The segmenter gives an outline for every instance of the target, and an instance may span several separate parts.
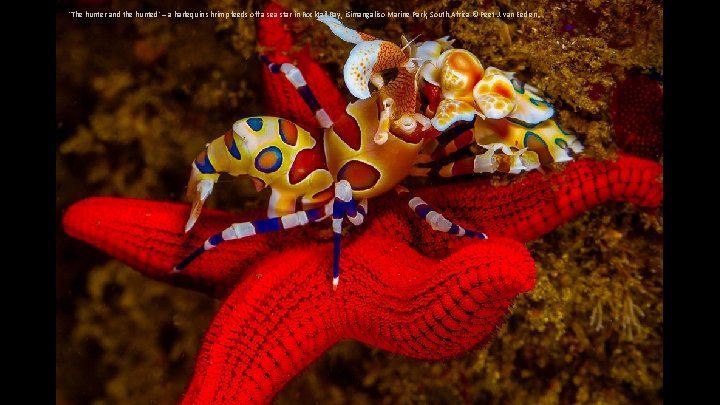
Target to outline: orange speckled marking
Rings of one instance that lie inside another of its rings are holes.
[[[497,94],[507,99],[512,99],[513,93],[514,90],[510,87],[509,89],[507,83],[503,82],[498,82],[493,85],[493,87],[492,91]],[[483,90],[481,86],[481,90]]]
[[[362,32],[358,32],[359,35],[361,39],[365,41],[369,41],[377,39],[377,38],[368,34]]]
[[[407,57],[400,47],[390,42],[384,41],[379,45],[377,60],[371,71],[377,73],[392,68],[396,68],[401,66],[407,61]]]
[[[476,111],[473,106],[467,103],[450,99],[445,99],[440,104],[437,112],[434,118],[441,126],[445,126],[455,120],[457,115],[461,115],[474,114]]]
[[[477,65],[474,60],[465,53],[461,52],[456,52],[448,56],[447,64],[456,69],[456,70],[467,71],[473,70]]]
[[[444,98],[449,98],[466,101],[471,101],[473,97],[473,88],[484,77],[484,70],[481,64],[473,55],[466,51],[462,50],[452,50],[445,58],[441,72],[441,86]]]
[[[417,109],[418,94],[415,85],[415,76],[402,68],[395,79],[380,90],[380,94],[379,101],[389,97],[393,99],[395,103],[394,108],[393,119],[398,119],[401,115],[406,114],[412,115]]]
[[[447,56],[446,64],[454,70],[465,74],[471,87],[473,86],[483,78],[484,74],[484,70],[480,64],[465,52],[454,52]]]
[[[353,190],[358,191],[366,190],[371,188],[380,180],[380,172],[374,167],[367,163],[356,160],[351,160],[342,167],[338,173],[338,180],[346,180],[350,183]]]

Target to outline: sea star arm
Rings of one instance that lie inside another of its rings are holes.
[[[305,79],[308,88],[315,96],[318,104],[323,107],[331,121],[335,121],[344,114],[348,102],[328,74],[310,55],[309,48],[296,49],[294,35],[291,30],[296,20],[292,17],[279,17],[285,10],[282,6],[272,2],[267,4],[263,10],[265,17],[258,19],[258,44],[267,60],[279,66],[285,63],[291,63],[300,71]],[[316,112],[311,109],[292,83],[283,75],[276,74],[266,67],[262,72],[266,114],[285,118],[305,128],[312,128],[317,126]],[[278,17],[267,17],[272,14]]]
[[[334,299],[342,303],[335,307],[344,312],[336,317],[344,320],[344,337],[355,339],[392,352],[415,358],[430,359],[442,359],[459,355],[489,339],[506,314],[511,302],[517,295],[530,289],[534,284],[534,263],[522,245],[512,240],[500,237],[483,241],[467,239],[473,241],[441,260],[431,259],[404,245],[394,246],[385,237],[363,237],[363,255],[352,254],[346,263],[348,276],[340,295]],[[347,250],[357,249],[355,245]]]
[[[345,281],[335,293],[328,287],[332,257],[330,241],[317,241],[310,230],[297,229],[235,241],[204,255],[197,265],[180,275],[170,272],[168,267],[182,258],[189,247],[200,243],[201,239],[232,222],[253,217],[209,210],[191,234],[184,235],[183,224],[188,205],[115,198],[92,198],[73,205],[63,219],[68,233],[95,245],[153,278],[198,289],[226,298],[204,341],[185,403],[225,403],[244,399],[267,403],[290,379],[341,338],[353,338],[402,355],[433,359],[457,355],[488,339],[504,316],[513,297],[533,286],[534,267],[526,250],[519,243],[501,236],[512,236],[521,240],[533,239],[586,210],[608,200],[627,201],[650,207],[659,205],[662,199],[661,167],[653,162],[622,156],[615,162],[577,161],[549,174],[529,173],[520,180],[500,188],[479,180],[418,190],[420,195],[456,220],[479,227],[492,236],[485,242],[438,233],[417,219],[398,196],[390,193],[376,200],[378,207],[363,227],[354,229],[344,242],[343,269]]]
[[[239,285],[224,302],[212,324],[199,354],[195,374],[182,404],[267,403],[292,378],[341,338],[351,338],[400,354],[417,358],[440,359],[460,354],[490,338],[508,311],[508,307],[517,294],[529,290],[534,284],[534,264],[528,252],[517,242],[503,238],[470,244],[440,261],[428,259],[406,245],[399,245],[385,238],[371,235],[352,236],[345,251],[343,282],[335,293],[328,287],[331,258],[329,245],[289,249],[258,264],[255,269],[264,277],[249,279]]]
[[[201,245],[206,238],[231,223],[255,219],[263,215],[261,211],[238,214],[209,209],[189,234],[184,234],[183,225],[190,208],[187,204],[171,203],[126,198],[104,197],[92,197],[73,204],[64,215],[63,224],[67,233],[100,249],[147,276],[160,281],[205,292],[217,298],[225,297],[243,276],[251,273],[253,263],[284,246],[290,246],[297,240],[298,234],[290,232],[260,235],[230,243],[202,257],[200,264],[181,273],[172,273],[171,268],[187,255],[188,248]]]
[[[283,74],[292,85],[301,97],[307,106],[312,112],[320,127],[325,128],[331,128],[334,123],[330,117],[318,101],[315,95],[309,87],[307,82],[301,71],[294,65],[290,63],[274,63],[266,56],[261,54],[259,58],[267,67],[270,72],[274,74]],[[287,104],[284,100],[279,104]]]
[[[290,248],[285,254],[271,256],[257,265],[254,272],[262,277],[249,277],[234,290],[223,303],[211,324],[197,358],[194,376],[183,399],[182,404],[210,404],[265,403],[293,377],[339,340],[332,313],[329,273],[330,260],[323,262],[328,266],[322,269],[315,267],[319,258],[331,257],[328,246],[307,246],[300,248]]]
[[[549,232],[579,215],[609,201],[628,202],[644,207],[658,207],[663,201],[662,167],[656,162],[627,155],[621,155],[614,161],[604,161],[584,160],[569,162],[563,169],[527,173],[508,186],[493,186],[487,182],[477,181],[461,186],[454,185],[424,198],[433,206],[455,221],[481,230],[491,236],[502,235],[524,242],[533,240]],[[438,242],[423,240],[422,244],[429,243],[428,249],[435,249]],[[425,196],[429,189],[417,190],[418,195]],[[430,238],[434,238],[433,234],[426,234]]]
[[[69,208],[63,220],[66,231],[72,236],[90,243],[152,278],[207,292],[219,298],[227,295],[232,287],[245,275],[253,272],[253,265],[268,255],[288,247],[307,244],[315,239],[313,231],[297,229],[252,237],[226,244],[204,255],[196,265],[181,274],[173,274],[169,269],[184,258],[189,250],[229,224],[259,218],[263,213],[253,212],[240,215],[209,209],[191,233],[184,235],[183,224],[190,208],[185,204],[167,203],[119,198],[95,197],[78,202]],[[528,173],[514,183],[501,187],[477,179],[453,184],[417,189],[416,193],[454,221],[483,231],[491,237],[506,236],[525,242],[535,239],[582,213],[608,201],[625,201],[648,207],[658,207],[662,200],[661,166],[651,161],[622,155],[617,161],[598,162],[590,160],[569,162],[564,169],[545,174],[538,172]],[[419,221],[398,196],[390,193],[373,201],[375,208],[362,227],[353,230],[352,234],[370,234],[389,238],[396,244],[409,244],[428,256],[441,257],[470,240],[433,231],[428,225]]]

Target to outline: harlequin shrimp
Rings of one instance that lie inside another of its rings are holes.
[[[422,112],[426,121],[430,117],[433,131],[425,131],[425,143],[412,175],[436,174],[445,177],[465,174],[501,171],[511,173],[535,169],[542,164],[572,160],[568,152],[579,153],[584,149],[575,136],[564,131],[553,118],[555,112],[552,104],[539,96],[539,90],[518,80],[512,72],[506,72],[494,67],[484,68],[476,56],[467,50],[451,48],[453,40],[444,37],[437,40],[414,44],[403,39],[404,48],[408,54],[407,69],[416,75],[414,90],[420,88],[426,104]],[[375,61],[385,59],[382,55],[394,45],[385,41],[380,41],[364,34],[358,35],[333,17],[323,16],[318,19],[327,24],[336,35],[348,42],[358,44],[351,52],[344,69],[344,78],[351,93],[360,99],[367,96],[369,82],[379,87],[379,71],[388,67]],[[469,158],[455,159],[435,172],[421,167],[440,160],[473,142],[484,152]],[[442,143],[432,139],[443,132]]]
[[[474,142],[487,149],[482,167],[469,166],[464,158],[447,164],[435,174],[447,176],[497,170],[513,173],[538,167],[543,158],[559,161],[570,159],[566,149],[578,152],[582,149],[575,137],[561,131],[551,118],[554,112],[550,103],[537,96],[536,89],[522,84],[507,73],[494,68],[483,69],[476,57],[466,50],[452,48],[448,38],[416,44],[406,41],[400,46],[348,28],[332,17],[324,16],[317,18],[343,40],[355,44],[342,71],[347,88],[358,100],[347,105],[345,111],[331,117],[315,98],[300,70],[291,63],[276,64],[263,55],[259,58],[273,74],[283,74],[314,113],[319,128],[304,128],[286,119],[267,116],[240,119],[222,136],[209,143],[192,164],[187,194],[194,202],[185,230],[190,232],[221,173],[250,176],[258,190],[268,187],[272,190],[266,218],[232,225],[211,237],[174,268],[180,272],[203,253],[226,241],[303,225],[332,217],[333,241],[333,289],[338,287],[340,267],[341,228],[345,218],[354,225],[362,224],[367,213],[369,199],[394,189],[408,204],[411,209],[434,229],[456,235],[486,239],[488,235],[456,225],[398,184],[409,175],[432,175],[433,170],[421,166],[451,156],[453,151]],[[393,69],[395,77],[386,82],[382,74]],[[505,156],[515,161],[508,165],[498,163]],[[519,128],[526,129],[524,135],[519,135]],[[299,201],[303,210],[295,210]]]
[[[421,156],[419,162],[435,161],[473,142],[485,152],[469,158],[458,159],[442,167],[437,174],[447,177],[463,174],[501,171],[512,173],[539,168],[541,164],[573,160],[569,152],[574,154],[582,151],[583,147],[576,137],[564,131],[553,118],[555,112],[552,104],[538,95],[538,89],[515,78],[513,72],[506,72],[493,67],[484,69],[475,55],[463,49],[450,49],[441,53],[436,45],[431,53],[423,49],[424,44],[418,48],[418,53],[425,58],[422,74],[424,82],[422,91],[430,100],[425,112],[430,117],[433,127],[441,132],[455,127],[455,133],[460,133],[457,129],[471,127],[470,131],[447,140],[441,149],[437,143],[425,149],[428,156]],[[414,175],[427,174],[428,170],[413,170]]]

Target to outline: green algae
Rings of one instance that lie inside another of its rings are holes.
[[[287,386],[275,403],[377,404],[535,403],[539,404],[662,403],[662,271],[662,210],[642,210],[631,205],[610,203],[527,245],[538,263],[537,288],[517,299],[508,321],[488,345],[446,362],[424,362],[393,355],[353,342],[340,343]],[[65,11],[57,11],[57,207],[59,214],[72,202],[91,194],[182,200],[190,162],[207,141],[224,132],[235,119],[262,113],[260,64],[255,61],[254,19],[223,19],[167,20],[159,18],[97,19],[78,21]],[[398,10],[439,11],[538,12],[538,18],[431,19],[344,19],[346,24],[385,39],[398,40],[402,33],[425,33],[428,39],[449,35],[478,56],[484,65],[517,71],[518,76],[553,97],[563,127],[580,135],[589,157],[613,158],[616,152],[609,112],[610,92],[629,70],[662,72],[662,3],[658,1],[446,1],[426,2],[374,1],[358,4],[335,0],[305,4],[282,2],[297,11]],[[198,343],[218,304],[205,296],[157,283],[65,236],[58,228],[57,303],[57,403],[176,403],[188,381]],[[301,44],[311,43],[313,53],[342,87],[341,66],[350,46],[324,30],[314,29],[312,20],[301,19],[295,28]],[[207,205],[238,211],[264,205],[265,193],[257,196],[248,180],[224,181]],[[190,6],[162,0],[105,4],[115,10],[190,10]],[[263,2],[212,0],[197,11],[250,11],[262,9]]]

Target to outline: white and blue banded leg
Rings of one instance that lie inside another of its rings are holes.
[[[333,126],[333,122],[327,113],[322,107],[308,85],[301,71],[295,65],[288,63],[277,64],[271,62],[265,55],[259,54],[260,61],[264,63],[273,74],[283,73],[291,84],[293,85],[299,94],[313,113],[316,119],[322,128],[329,128]]]
[[[410,208],[420,217],[424,219],[433,229],[439,231],[460,236],[473,237],[481,239],[486,239],[489,237],[484,233],[466,229],[452,222],[433,209],[423,200],[419,197],[413,195],[407,188],[397,185],[395,189],[399,196],[405,200]]]
[[[194,260],[205,252],[213,248],[226,241],[240,239],[251,236],[305,225],[312,222],[318,222],[330,216],[333,212],[333,202],[329,202],[322,207],[297,212],[292,214],[240,223],[235,223],[230,226],[220,233],[213,235],[204,242],[203,246],[199,247],[179,263],[174,269],[175,272],[182,271]]]
[[[346,216],[351,223],[356,226],[362,224],[367,211],[367,199],[362,200],[358,205],[352,198],[352,189],[348,181],[342,180],[335,184],[335,197],[332,204],[333,230],[333,278],[332,280],[333,290],[336,290],[339,283],[340,263],[342,228],[343,221]]]

